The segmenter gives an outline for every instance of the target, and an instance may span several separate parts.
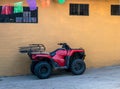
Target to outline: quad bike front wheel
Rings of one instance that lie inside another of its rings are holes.
[[[72,73],[76,75],[79,75],[84,73],[86,69],[86,66],[84,61],[80,59],[77,59],[73,60],[70,66],[72,67],[70,68]]]
[[[51,65],[47,62],[40,62],[38,63],[37,63],[34,69],[34,72],[37,77],[41,79],[44,79],[49,77],[52,71]]]

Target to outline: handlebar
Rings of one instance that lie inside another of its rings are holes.
[[[58,45],[67,45],[67,43],[58,43]]]
[[[62,45],[62,48],[64,48],[68,50],[72,48],[68,47],[70,46],[66,44],[68,43],[58,43],[58,45]]]

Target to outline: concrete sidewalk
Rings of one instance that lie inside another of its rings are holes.
[[[24,76],[8,77],[1,77],[0,80],[0,89],[120,89],[120,66],[111,66],[113,67],[109,67],[94,69],[90,69],[86,70],[86,72],[82,75],[75,76],[70,73],[67,73],[63,71],[58,73],[54,73],[49,79],[45,79],[43,80],[39,79],[35,76],[31,75]]]

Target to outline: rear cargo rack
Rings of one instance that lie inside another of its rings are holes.
[[[44,52],[46,48],[45,47],[43,44],[29,44],[28,46],[20,47],[19,46],[19,51],[20,53],[24,53],[37,52]]]

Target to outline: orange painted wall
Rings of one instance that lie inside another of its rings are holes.
[[[18,47],[27,45],[33,43],[42,43],[46,45],[47,49],[46,51],[51,51],[57,48],[57,43],[60,42],[67,42],[71,47],[76,48],[83,47],[86,51],[86,63],[88,68],[93,67],[102,67],[107,66],[116,65],[120,64],[120,40],[119,42],[120,34],[120,16],[111,16],[110,8],[111,4],[119,4],[119,0],[67,0],[65,4],[61,5],[59,4],[54,0],[52,2],[49,8],[42,8],[40,4],[40,0],[37,0],[37,4],[39,8],[39,20],[38,24],[22,23],[21,24],[17,23],[0,23],[0,76],[8,76],[30,74],[29,67],[29,66],[31,62],[28,57],[28,56],[24,54],[20,54],[18,51]],[[69,4],[72,3],[89,4],[89,12],[89,16],[70,16],[69,13]],[[8,3],[13,3],[18,1],[20,0],[0,0],[0,5],[2,5]],[[24,6],[26,6],[27,5],[25,1],[25,0],[24,1]]]

